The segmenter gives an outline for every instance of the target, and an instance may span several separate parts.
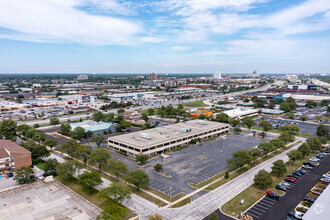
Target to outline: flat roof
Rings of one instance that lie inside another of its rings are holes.
[[[330,213],[329,205],[330,203],[330,189],[329,184],[327,187],[317,199],[304,215],[303,218],[305,220],[325,219],[329,219]]]
[[[76,123],[70,123],[71,129],[73,130],[77,127],[81,127],[85,129],[85,131],[91,131],[93,132],[101,130],[105,130],[109,128],[113,123],[100,122],[96,122],[91,120],[89,120],[85,121]]]
[[[228,124],[210,121],[206,121],[207,125],[199,124],[198,123],[199,120],[193,120],[185,122],[169,125],[141,131],[126,134],[110,137],[109,140],[115,141],[140,148],[156,145],[172,140],[183,137],[201,133],[207,130],[221,128],[229,125]],[[151,140],[145,139],[140,137],[140,133],[149,135],[151,138]],[[192,131],[185,133],[180,132],[180,128],[190,128]]]
[[[258,111],[258,109],[241,108],[240,108],[238,108],[234,109],[225,111],[222,112],[226,114],[230,117],[230,118],[239,116],[247,114],[257,113]]]

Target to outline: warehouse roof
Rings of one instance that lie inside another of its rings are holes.
[[[85,131],[89,131],[93,132],[103,130],[109,129],[113,124],[113,123],[100,122],[96,122],[91,120],[86,120],[88,121],[85,121],[77,123],[71,123],[70,125],[72,130],[73,130],[77,127],[81,127],[85,129]]]
[[[185,122],[155,128],[136,132],[115,136],[109,138],[109,140],[120,142],[129,145],[142,148],[159,144],[180,138],[193,135],[198,134],[211,129],[215,129],[224,127],[229,126],[228,124],[210,121],[206,121],[205,120],[206,124],[199,124],[200,120],[193,120]],[[183,129],[187,128],[192,130],[185,133],[180,131],[180,128]],[[150,139],[144,138],[140,136],[150,137]]]

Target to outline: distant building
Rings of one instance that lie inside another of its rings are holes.
[[[317,89],[316,85],[304,84],[291,84],[287,85],[288,90],[289,89],[298,90],[315,90]]]
[[[236,119],[242,119],[246,117],[252,117],[258,115],[258,109],[242,108],[236,108],[231,110],[223,111],[223,113],[227,114],[229,118]]]
[[[213,76],[214,79],[221,79],[221,72],[215,72]]]
[[[288,75],[287,77],[290,82],[295,83],[298,81],[298,76],[296,75]]]
[[[88,80],[88,76],[86,75],[79,75],[77,78],[77,80]]]
[[[90,131],[94,134],[92,136],[99,134],[103,134],[112,133],[116,132],[117,127],[116,124],[112,123],[100,122],[96,122],[91,120],[87,120],[87,121],[72,123],[70,123],[71,129],[72,130],[73,130],[78,127],[81,127],[85,129],[85,132]]]
[[[20,169],[22,167],[32,166],[31,152],[24,148],[9,140],[0,140],[0,170],[8,170],[8,171],[16,169]]]
[[[253,73],[252,74],[253,79],[254,78],[258,78],[260,76],[259,73],[255,72],[257,71],[255,69]]]
[[[149,74],[149,79],[155,80],[156,78],[157,80],[157,74],[156,73],[153,73]]]

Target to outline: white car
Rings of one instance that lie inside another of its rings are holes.
[[[330,183],[330,179],[328,178],[321,178],[320,180],[327,183]]]
[[[327,156],[327,153],[323,152],[318,153],[321,155]]]
[[[326,178],[330,178],[330,174],[324,174],[323,177]]]
[[[319,161],[319,159],[315,157],[313,157],[309,159],[310,161],[315,162]]]
[[[302,165],[302,168],[307,169],[312,169],[314,168],[308,165]]]

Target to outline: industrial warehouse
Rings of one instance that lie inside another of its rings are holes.
[[[227,124],[217,122],[198,120],[189,121],[156,128],[137,132],[111,137],[108,139],[109,149],[126,153],[130,156],[134,156],[134,157],[138,154],[142,153],[150,156],[161,153],[167,150],[170,150],[176,147],[181,146],[188,144],[192,140],[198,138],[203,139],[211,137],[219,136],[220,134],[228,132],[230,126]]]

